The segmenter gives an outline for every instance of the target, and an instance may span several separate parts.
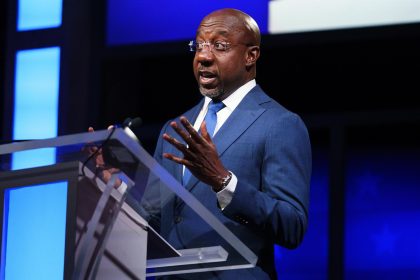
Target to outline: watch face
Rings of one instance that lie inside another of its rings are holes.
[[[222,188],[225,188],[229,183],[232,177],[232,174],[229,170],[229,174],[224,178],[223,177]]]

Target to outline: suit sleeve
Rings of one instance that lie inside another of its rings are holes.
[[[307,227],[309,199],[309,188],[311,172],[311,151],[308,133],[303,121],[296,115],[291,112],[281,118],[274,121],[266,132],[263,159],[260,172],[260,186],[253,186],[246,179],[238,178],[238,183],[231,202],[223,211],[224,215],[246,226],[254,227],[261,231],[267,237],[273,239],[275,243],[288,248],[296,248],[301,242]]]

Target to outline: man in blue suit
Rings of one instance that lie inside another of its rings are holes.
[[[264,93],[256,83],[256,63],[260,55],[260,33],[257,23],[248,15],[235,9],[223,9],[211,13],[203,19],[196,33],[196,40],[189,43],[195,54],[193,65],[194,73],[201,93],[204,97],[200,103],[177,119],[168,122],[163,128],[156,149],[155,158],[243,242],[259,257],[255,268],[231,270],[201,274],[175,276],[180,278],[229,279],[236,277],[243,279],[277,279],[274,262],[274,243],[289,248],[295,248],[302,242],[308,222],[309,187],[311,170],[311,148],[307,130],[302,120]],[[176,248],[200,246],[208,237],[208,226],[197,218],[187,206],[175,199],[162,208],[160,232]],[[215,110],[212,118],[207,116],[209,110]]]

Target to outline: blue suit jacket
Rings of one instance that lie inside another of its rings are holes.
[[[296,248],[302,240],[307,227],[311,165],[311,148],[307,130],[302,120],[295,114],[286,109],[264,93],[260,87],[256,86],[245,97],[216,134],[213,139],[221,160],[226,168],[237,176],[238,182],[231,202],[222,212],[218,206],[216,196],[212,189],[192,176],[186,188],[257,255],[259,259],[256,268],[181,276],[186,278],[215,279],[233,279],[237,277],[244,279],[276,279],[273,245],[276,243],[288,248]],[[188,206],[176,199],[169,199],[162,207],[160,232],[175,248],[192,247],[201,247],[224,242],[210,230],[208,225],[201,220]],[[182,156],[180,152],[167,142],[162,140],[162,134],[167,133],[182,141],[168,123],[163,128],[156,148],[155,159],[181,182],[183,166],[161,157],[164,152]],[[204,98],[199,104],[184,114],[193,124],[203,104]]]

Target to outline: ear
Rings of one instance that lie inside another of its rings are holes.
[[[249,46],[248,49],[246,59],[246,67],[250,67],[254,65],[258,59],[260,55],[260,50],[259,46]]]

